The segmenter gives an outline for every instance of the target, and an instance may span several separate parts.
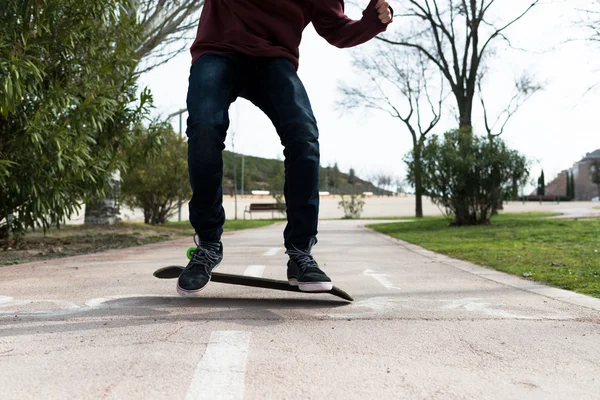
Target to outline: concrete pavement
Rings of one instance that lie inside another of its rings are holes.
[[[357,299],[351,304],[329,295],[281,292],[212,283],[200,299],[182,299],[175,294],[175,280],[156,280],[151,273],[164,265],[185,263],[185,251],[191,241],[177,241],[77,257],[0,268],[0,399],[122,399],[137,398],[166,399],[308,399],[547,398],[595,399],[600,391],[600,300],[550,288],[441,256],[368,230],[361,221],[322,221],[314,255],[337,284]],[[285,255],[281,246],[283,224],[225,235],[225,259],[219,271],[285,279]]]

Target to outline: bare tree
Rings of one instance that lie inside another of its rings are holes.
[[[583,40],[588,42],[595,46],[600,47],[600,0],[590,0],[590,4],[587,8],[578,10],[582,13],[582,18],[579,22],[578,26],[582,28],[582,36],[571,40]],[[600,85],[600,80],[591,84],[585,93],[591,92]]]
[[[585,29],[585,40],[598,44],[600,44],[600,0],[593,0],[588,8],[581,10],[584,14],[584,18],[581,22],[581,26]]]
[[[399,177],[395,177],[393,181],[393,185],[395,186],[395,191],[397,195],[399,195],[405,193],[406,191],[404,184],[405,183],[403,179]]]
[[[394,177],[392,173],[388,172],[384,172],[380,173],[380,184],[384,189],[386,193],[384,193],[388,196],[390,196],[391,195],[393,191]]]
[[[188,50],[199,21],[199,11],[204,4],[204,0],[135,0],[133,6],[143,27],[142,39],[136,53],[137,57],[141,61],[138,67],[138,72],[143,73],[167,62],[178,54]]]
[[[490,124],[490,119],[488,109],[484,100],[483,91],[481,87],[482,78],[477,81],[479,96],[483,110],[485,128],[489,139],[493,141],[493,138],[501,135],[504,131],[505,127],[509,121],[523,104],[532,96],[543,88],[541,84],[537,83],[526,73],[525,73],[515,81],[515,88],[514,93],[509,103],[505,109],[500,112],[494,122]]]
[[[197,27],[199,19],[198,12],[204,4],[204,0],[132,0],[130,12],[137,14],[143,29],[140,44],[136,52],[136,57],[139,61],[136,70],[136,74],[141,74],[167,62],[177,55],[189,48],[191,39],[193,39],[193,29]],[[84,224],[111,224],[118,219],[119,208],[116,199],[106,198],[90,200],[86,205]],[[113,179],[112,190],[117,191],[119,179]]]
[[[411,48],[419,52],[438,68],[449,84],[457,104],[459,127],[472,128],[472,115],[478,80],[482,75],[485,58],[492,48],[492,43],[501,38],[512,46],[510,41],[505,35],[505,31],[529,13],[542,0],[530,0],[520,10],[516,10],[512,17],[503,22],[495,23],[489,18],[495,4],[501,6],[502,2],[494,0],[408,0],[399,3],[396,18],[400,17],[402,25],[407,27],[398,37],[384,36],[376,38],[391,45]]]
[[[358,107],[363,107],[383,111],[402,122],[411,135],[413,144],[416,201],[415,208],[415,214],[418,218],[423,216],[422,201],[421,151],[427,134],[431,132],[440,120],[444,87],[441,76],[438,85],[439,92],[437,96],[431,97],[430,85],[433,80],[429,64],[419,52],[411,49],[397,50],[390,51],[388,46],[379,46],[371,57],[355,51],[353,65],[356,70],[368,77],[364,85],[357,86],[346,85],[339,88],[343,95],[339,103],[343,109],[352,109]]]
[[[368,179],[376,186],[376,195],[382,195],[389,190],[389,186],[391,183],[392,175],[386,172],[380,170],[370,174]]]
[[[479,96],[483,110],[484,122],[488,139],[492,141],[503,133],[505,127],[514,114],[517,112],[521,105],[525,103],[529,98],[542,89],[542,86],[534,81],[526,72],[520,78],[515,81],[515,88],[514,93],[507,107],[499,113],[493,123],[490,123],[490,119],[488,109],[484,100],[481,84],[482,78],[477,81]],[[497,215],[499,210],[502,205],[502,199],[499,203],[491,205],[491,211],[492,215]],[[497,198],[501,198],[500,193],[500,188],[497,188],[498,193]]]

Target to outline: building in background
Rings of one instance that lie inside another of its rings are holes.
[[[567,173],[573,174],[575,192],[575,196],[574,200],[579,201],[588,201],[600,196],[597,185],[592,182],[591,175],[592,165],[596,162],[600,162],[600,149],[599,149],[585,155],[581,160],[573,164],[571,168],[560,172],[557,177],[546,185],[545,195],[550,196],[567,196]]]
[[[600,148],[592,153],[588,153],[583,159],[573,165],[572,170],[575,183],[575,200],[585,201],[592,200],[592,198],[600,196],[598,192],[598,186],[591,181],[591,168],[594,162],[600,162]]]
[[[575,201],[589,201],[596,197],[600,196],[598,192],[598,186],[591,181],[592,165],[596,162],[600,162],[600,148],[598,150],[588,153],[579,161],[574,164],[571,168],[561,171],[556,178],[546,185],[546,196],[567,196],[567,173],[572,174],[575,185]],[[534,191],[532,195],[538,194]]]

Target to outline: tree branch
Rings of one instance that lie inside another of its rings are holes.
[[[540,0],[536,0],[526,8],[527,9],[518,16],[500,28],[495,31],[487,40],[482,47],[481,51],[479,53],[480,57],[482,56],[485,50],[491,41],[493,39],[497,36],[502,32],[521,19],[534,7],[540,2]],[[492,0],[488,5],[487,9],[494,1]]]
[[[182,41],[193,28],[197,26],[198,20],[194,15],[204,4],[204,0],[184,0],[180,1],[158,0],[142,0],[135,4],[137,12],[144,27],[142,41],[136,52],[138,58],[151,66],[143,68],[139,73],[146,72],[168,61],[185,50],[189,45],[183,44],[175,50],[166,51],[170,45]]]

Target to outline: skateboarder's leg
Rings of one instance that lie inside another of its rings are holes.
[[[222,186],[223,163],[222,154],[227,131],[230,122],[228,113],[231,103],[235,101],[243,87],[243,70],[239,57],[208,54],[201,57],[192,65],[190,72],[187,106],[189,116],[187,122],[189,178],[193,193],[189,206],[190,221],[201,241],[210,242],[219,242],[222,234],[225,214],[222,204],[223,191]]]
[[[318,138],[319,134],[317,125],[308,96],[292,64],[284,59],[269,59],[258,63],[255,77],[246,97],[263,111],[271,120],[277,131],[284,149],[285,178],[284,191],[288,222],[284,232],[285,247],[289,249],[293,246],[306,250],[316,243],[317,237],[319,202],[319,182],[320,152]]]
[[[230,55],[226,56],[209,54],[201,57],[192,65],[190,72],[187,106],[189,115],[187,123],[189,176],[193,194],[189,205],[190,221],[199,238],[198,246],[186,268],[179,277],[177,285],[177,292],[184,296],[196,296],[210,281],[212,270],[221,262],[223,255],[223,246],[220,242],[225,218],[225,214],[222,204],[223,191],[222,187],[223,165],[222,153],[229,123],[228,111],[231,104],[237,98],[245,83],[245,70],[242,57]]]
[[[286,59],[268,59],[257,62],[256,75],[247,97],[251,101],[266,113],[273,123],[284,147],[285,165],[285,178],[284,193],[286,202],[288,222],[284,232],[284,243],[290,258],[288,265],[288,279],[291,285],[298,285],[302,291],[331,291],[332,283],[328,276],[321,270],[311,254],[311,248],[317,241],[319,202],[319,182],[320,152],[318,138],[318,129],[308,96],[292,64]]]

